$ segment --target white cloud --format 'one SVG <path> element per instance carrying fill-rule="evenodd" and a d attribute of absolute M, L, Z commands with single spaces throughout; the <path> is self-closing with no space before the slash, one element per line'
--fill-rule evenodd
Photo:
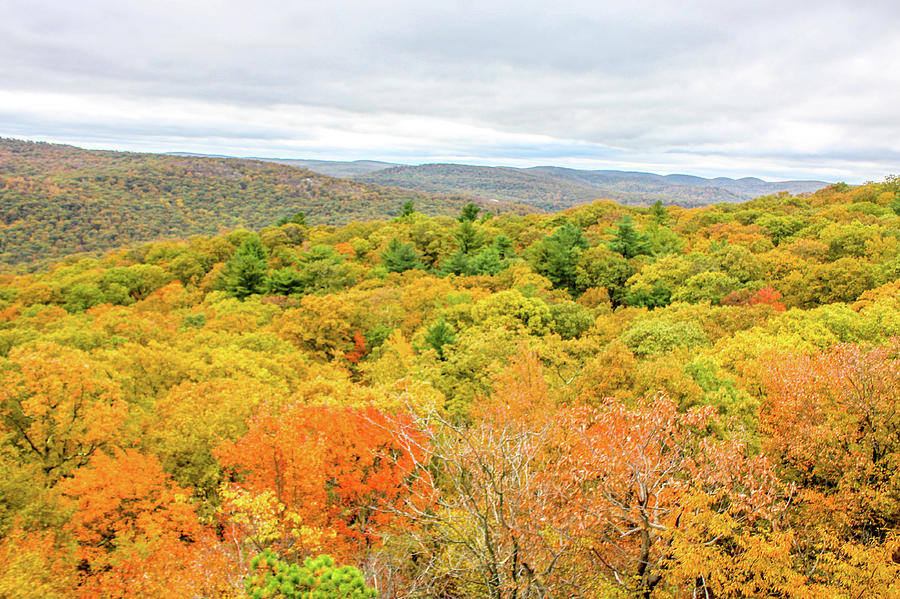
<path fill-rule="evenodd" d="M 374 158 L 412 162 L 451 160 L 493 164 L 551 164 L 734 176 L 815 177 L 861 181 L 900 171 L 900 73 L 893 64 L 900 53 L 900 8 L 892 2 L 641 2 L 631 3 L 492 1 L 444 3 L 398 0 L 391 3 L 260 1 L 126 3 L 92 0 L 66 4 L 50 0 L 12 0 L 0 25 L 0 134 L 120 148 L 333 158 Z"/>

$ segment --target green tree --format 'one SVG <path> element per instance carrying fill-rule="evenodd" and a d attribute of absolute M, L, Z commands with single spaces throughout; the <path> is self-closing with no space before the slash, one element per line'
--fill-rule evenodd
<path fill-rule="evenodd" d="M 283 295 L 287 296 L 302 293 L 304 290 L 304 283 L 299 272 L 290 267 L 284 267 L 273 271 L 269 276 L 267 285 L 270 293 L 276 295 Z"/>
<path fill-rule="evenodd" d="M 193 252 L 186 252 L 180 254 L 166 265 L 166 269 L 170 272 L 184 285 L 200 280 L 206 274 L 207 270 L 197 253 Z"/>
<path fill-rule="evenodd" d="M 311 293 L 333 292 L 351 285 L 356 282 L 355 276 L 350 265 L 346 264 L 344 258 L 330 246 L 324 245 L 316 245 L 300 256 L 298 260 L 299 276 L 303 291 Z"/>
<path fill-rule="evenodd" d="M 481 246 L 482 242 L 482 236 L 472 221 L 468 220 L 462 220 L 455 234 L 460 250 L 466 254 L 470 253 Z"/>
<path fill-rule="evenodd" d="M 634 324 L 622 334 L 621 339 L 635 357 L 642 358 L 671 351 L 678 347 L 692 348 L 707 344 L 709 340 L 702 328 L 695 322 L 688 322 L 660 320 L 641 320 Z"/>
<path fill-rule="evenodd" d="M 243 241 L 235 254 L 227 264 L 223 274 L 225 291 L 238 298 L 243 299 L 254 294 L 263 294 L 266 290 L 268 267 L 266 261 L 267 253 L 257 235 L 249 235 Z"/>
<path fill-rule="evenodd" d="M 455 341 L 455 334 L 444 318 L 442 318 L 433 325 L 427 329 L 425 340 L 432 348 L 436 350 L 440 358 L 444 360 L 444 346 L 451 344 Z"/>
<path fill-rule="evenodd" d="M 280 226 L 291 223 L 303 226 L 307 225 L 306 224 L 306 214 L 301 211 L 294 213 L 294 215 L 290 217 L 285 216 L 276 223 Z"/>
<path fill-rule="evenodd" d="M 409 240 L 420 254 L 424 265 L 430 269 L 434 269 L 440 260 L 451 248 L 453 233 L 446 227 L 435 226 L 435 222 L 429 218 L 417 217 L 405 219 L 404 228 Z"/>
<path fill-rule="evenodd" d="M 680 252 L 684 246 L 684 241 L 673 231 L 667 227 L 659 225 L 654 222 L 647 227 L 646 232 L 647 241 L 649 245 L 649 253 L 654 256 L 660 256 Z"/>
<path fill-rule="evenodd" d="M 495 275 L 504 269 L 505 265 L 498 251 L 495 247 L 491 246 L 483 249 L 473 256 L 469 262 L 470 273 L 477 275 Z"/>
<path fill-rule="evenodd" d="M 763 229 L 772 240 L 773 244 L 777 246 L 785 240 L 797 233 L 807 225 L 806 221 L 800 218 L 792 216 L 781 216 L 773 214 L 766 214 L 756 220 L 756 224 L 763 228 Z"/>
<path fill-rule="evenodd" d="M 532 260 L 535 270 L 546 277 L 553 283 L 554 287 L 566 289 L 574 296 L 577 287 L 576 280 L 577 276 L 576 268 L 580 255 L 588 246 L 580 228 L 571 223 L 567 223 L 555 230 L 552 234 L 533 246 Z"/>
<path fill-rule="evenodd" d="M 550 311 L 553 322 L 553 331 L 557 333 L 564 339 L 572 339 L 580 336 L 591 327 L 594 321 L 593 314 L 586 308 L 572 301 L 567 301 L 549 306 Z"/>
<path fill-rule="evenodd" d="M 627 259 L 633 258 L 639 255 L 651 253 L 651 247 L 648 238 L 645 234 L 640 233 L 635 229 L 633 219 L 630 214 L 627 214 L 617 223 L 615 231 L 610 231 L 614 234 L 614 238 L 608 241 L 607 245 L 611 250 L 620 254 Z"/>
<path fill-rule="evenodd" d="M 464 275 L 469 274 L 470 271 L 469 260 L 466 254 L 460 248 L 444 260 L 441 266 L 441 271 L 446 274 Z"/>
<path fill-rule="evenodd" d="M 415 212 L 414 207 L 414 201 L 408 201 L 403 204 L 400 215 L 400 219 L 401 218 L 407 217 L 411 215 Z"/>
<path fill-rule="evenodd" d="M 151 293 L 171 281 L 172 277 L 168 273 L 158 266 L 146 264 L 138 264 L 133 266 L 112 268 L 105 270 L 100 279 L 100 287 L 110 297 L 106 298 L 113 303 L 131 303 L 135 301 L 144 299 Z M 114 289 L 123 290 L 127 295 L 119 301 L 114 301 L 112 296 L 109 292 Z"/>
<path fill-rule="evenodd" d="M 315 558 L 307 558 L 303 564 L 290 564 L 281 560 L 270 549 L 251 559 L 251 572 L 246 581 L 246 590 L 251 599 L 367 599 L 377 597 L 377 591 L 367 586 L 361 572 L 353 566 L 336 566 L 334 560 L 328 555 L 321 555 Z"/>
<path fill-rule="evenodd" d="M 650 212 L 653 218 L 656 223 L 661 225 L 665 223 L 668 219 L 668 214 L 666 209 L 662 204 L 661 200 L 657 200 L 650 208 Z"/>
<path fill-rule="evenodd" d="M 473 203 L 469 203 L 463 207 L 459 216 L 458 219 L 461 222 L 473 222 L 477 217 L 481 209 Z"/>
<path fill-rule="evenodd" d="M 497 251 L 501 259 L 507 259 L 513 257 L 513 244 L 509 237 L 501 233 L 496 236 L 493 240 L 492 245 Z"/>
<path fill-rule="evenodd" d="M 641 288 L 636 289 L 628 293 L 624 301 L 628 306 L 654 308 L 667 306 L 671 301 L 672 293 L 662 280 L 656 280 L 653 284 L 651 289 Z"/>
<path fill-rule="evenodd" d="M 728 294 L 742 287 L 739 280 L 725 273 L 713 271 L 700 273 L 689 278 L 672 296 L 672 300 L 695 303 L 704 301 L 708 301 L 713 304 L 718 304 Z"/>
<path fill-rule="evenodd" d="M 108 290 L 106 295 L 96 284 L 90 283 L 77 283 L 67 287 L 63 291 L 64 308 L 71 313 L 84 311 L 93 306 L 104 303 L 112 290 Z M 120 289 L 120 297 L 124 298 L 126 294 L 124 290 Z"/>
<path fill-rule="evenodd" d="M 422 267 L 418 254 L 413 246 L 409 244 L 402 243 L 395 237 L 381 254 L 382 262 L 388 272 L 401 272 Z"/>
<path fill-rule="evenodd" d="M 626 282 L 634 273 L 634 268 L 624 257 L 603 245 L 599 245 L 583 252 L 576 266 L 576 283 L 579 289 L 596 288 L 606 288 L 613 303 L 617 305 L 623 303 L 626 293 Z"/>

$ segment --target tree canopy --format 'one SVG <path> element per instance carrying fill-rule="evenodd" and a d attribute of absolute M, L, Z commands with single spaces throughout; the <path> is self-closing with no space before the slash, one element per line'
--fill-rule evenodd
<path fill-rule="evenodd" d="M 123 248 L 99 258 L 75 256 L 34 271 L 0 277 L 0 596 L 66 599 L 109 597 L 409 597 L 484 598 L 893 597 L 900 591 L 900 424 L 900 215 L 895 214 L 896 180 L 859 186 L 835 185 L 813 194 L 764 196 L 750 202 L 693 209 L 630 207 L 602 201 L 553 215 L 433 216 L 419 213 L 341 226 L 296 223 Z"/>

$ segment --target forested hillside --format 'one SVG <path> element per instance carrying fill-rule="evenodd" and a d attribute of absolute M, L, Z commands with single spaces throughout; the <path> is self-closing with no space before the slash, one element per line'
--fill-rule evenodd
<path fill-rule="evenodd" d="M 0 279 L 0 596 L 28 598 L 511 598 L 897 597 L 900 587 L 900 180 L 857 187 L 835 185 L 804 198 L 783 194 L 706 208 L 630 207 L 603 200 L 554 215 L 485 214 L 472 204 L 447 217 L 407 211 L 402 217 L 336 227 L 295 223 L 121 249 L 102 258 L 70 258 L 39 272 Z M 247 165 L 235 182 L 259 172 L 295 176 L 270 165 Z M 96 173 L 79 161 L 75 167 L 87 186 Z M 124 174 L 135 157 L 114 154 Z M 207 168 L 239 168 L 229 162 L 203 161 Z M 155 159 L 162 170 L 187 167 Z"/>
<path fill-rule="evenodd" d="M 435 193 L 458 192 L 489 200 L 500 200 L 527 204 L 549 211 L 569 208 L 587 203 L 599 198 L 612 199 L 626 204 L 645 205 L 660 201 L 664 204 L 691 207 L 727 202 L 738 202 L 783 191 L 795 194 L 812 192 L 829 185 L 820 181 L 796 181 L 766 182 L 756 178 L 732 179 L 725 178 L 707 179 L 686 175 L 672 175 L 664 176 L 647 173 L 603 170 L 585 170 L 551 167 L 516 168 L 502 167 L 487 167 L 453 164 L 425 164 L 417 166 L 397 166 L 356 176 L 357 180 Z"/>
<path fill-rule="evenodd" d="M 554 167 L 534 167 L 527 171 L 584 184 L 606 191 L 610 199 L 618 199 L 617 193 L 630 193 L 642 195 L 654 201 L 658 199 L 668 204 L 675 203 L 687 207 L 712 203 L 741 201 L 781 192 L 794 194 L 811 193 L 828 186 L 824 181 L 781 181 L 769 182 L 753 177 L 734 179 L 723 177 L 710 179 L 689 175 L 674 174 L 670 175 L 659 175 L 650 173 L 607 170 L 583 170 Z"/>
<path fill-rule="evenodd" d="M 358 176 L 358 180 L 410 189 L 416 189 L 433 193 L 445 193 L 448 189 L 466 190 L 460 191 L 486 200 L 496 200 L 530 204 L 545 210 L 558 210 L 589 202 L 600 197 L 599 192 L 593 188 L 565 181 L 551 179 L 519 169 L 503 167 L 488 167 L 447 164 L 427 164 L 418 166 L 399 166 Z"/>
<path fill-rule="evenodd" d="M 213 234 L 242 227 L 258 229 L 303 211 L 309 223 L 342 225 L 355 220 L 385 219 L 400 213 L 403 203 L 413 201 L 424 214 L 446 214 L 458 212 L 470 200 L 457 194 L 431 195 L 327 177 L 304 169 L 258 161 L 225 158 L 90 151 L 68 146 L 0 139 L 0 266 L 37 262 L 81 252 L 93 253 L 154 240 Z"/>
<path fill-rule="evenodd" d="M 333 177 L 350 178 L 397 166 L 398 164 L 367 160 L 343 161 L 312 160 L 302 159 L 277 159 L 265 158 L 260 160 L 301 167 Z"/>

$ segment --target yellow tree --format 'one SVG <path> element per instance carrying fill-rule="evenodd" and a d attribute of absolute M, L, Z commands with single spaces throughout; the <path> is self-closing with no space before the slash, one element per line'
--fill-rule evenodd
<path fill-rule="evenodd" d="M 50 344 L 13 349 L 9 358 L 14 369 L 4 373 L 4 383 L 0 388 L 0 433 L 24 461 L 38 464 L 51 483 L 84 463 L 101 448 L 112 445 L 123 436 L 122 427 L 128 412 L 126 404 L 119 398 L 119 390 L 83 352 Z"/>
<path fill-rule="evenodd" d="M 325 296 L 308 295 L 303 297 L 300 308 L 286 311 L 273 323 L 281 336 L 301 348 L 310 352 L 319 359 L 326 360 L 342 359 L 354 346 L 352 336 L 353 330 L 350 320 L 355 311 L 353 305 L 339 297 L 333 295 Z"/>

